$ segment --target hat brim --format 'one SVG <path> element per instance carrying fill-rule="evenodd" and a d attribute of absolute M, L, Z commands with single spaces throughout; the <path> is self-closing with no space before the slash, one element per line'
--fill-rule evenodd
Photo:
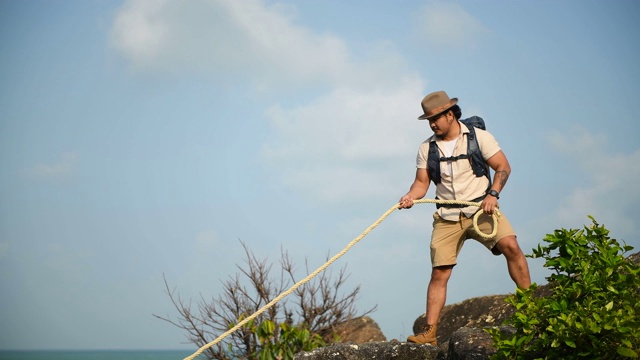
<path fill-rule="evenodd" d="M 429 120 L 447 111 L 452 107 L 457 104 L 458 100 L 458 98 L 452 98 L 449 103 L 446 107 L 442 109 L 437 109 L 440 110 L 436 113 L 432 114 L 423 114 L 416 119 L 421 120 Z"/>

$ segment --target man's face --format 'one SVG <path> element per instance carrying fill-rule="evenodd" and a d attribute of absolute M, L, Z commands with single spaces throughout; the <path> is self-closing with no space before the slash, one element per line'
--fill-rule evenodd
<path fill-rule="evenodd" d="M 448 132 L 451 125 L 450 117 L 454 116 L 451 111 L 447 111 L 433 118 L 429 119 L 429 124 L 432 130 L 437 137 L 441 137 L 445 136 Z"/>

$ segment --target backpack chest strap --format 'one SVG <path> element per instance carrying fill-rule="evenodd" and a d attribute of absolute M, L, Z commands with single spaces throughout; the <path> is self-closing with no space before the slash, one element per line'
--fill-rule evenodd
<path fill-rule="evenodd" d="M 466 154 L 461 154 L 457 156 L 444 157 L 440 157 L 439 160 L 440 162 L 447 161 L 456 161 L 462 159 L 468 159 L 470 155 Z"/>

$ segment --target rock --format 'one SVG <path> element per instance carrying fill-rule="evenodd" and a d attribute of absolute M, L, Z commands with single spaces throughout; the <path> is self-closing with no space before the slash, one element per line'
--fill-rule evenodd
<path fill-rule="evenodd" d="M 351 343 L 361 344 L 373 341 L 378 342 L 387 340 L 376 322 L 372 319 L 370 317 L 364 316 L 347 321 L 338 325 L 333 329 L 335 333 L 330 335 L 331 339 L 326 340 L 332 340 L 334 335 L 338 336 L 340 342 L 344 343 L 353 342 Z"/>
<path fill-rule="evenodd" d="M 483 329 L 477 328 L 463 327 L 454 332 L 450 338 L 446 360 L 472 360 L 489 359 L 491 355 L 495 354 L 497 350 L 493 347 L 491 337 L 489 334 L 485 333 Z"/>
<path fill-rule="evenodd" d="M 377 359 L 382 360 L 386 359 L 401 360 L 436 360 L 440 350 L 436 347 L 429 345 L 420 345 L 409 343 L 402 343 L 395 340 L 390 342 L 369 342 L 361 345 L 350 343 L 337 343 L 327 347 L 315 349 L 309 352 L 302 352 L 295 355 L 293 360 L 324 360 L 328 359 L 335 360 L 366 360 Z"/>
<path fill-rule="evenodd" d="M 504 301 L 508 295 L 492 295 L 469 299 L 457 304 L 446 305 L 442 310 L 437 331 L 438 343 L 446 343 L 455 331 L 463 327 L 477 327 L 496 326 L 500 325 L 511 315 L 515 312 L 515 309 Z M 426 323 L 425 315 L 423 314 L 415 320 L 413 327 L 414 334 L 418 332 L 423 328 Z"/>
<path fill-rule="evenodd" d="M 480 328 L 469 328 L 463 327 L 452 334 L 449 342 L 437 347 L 429 345 L 420 345 L 393 340 L 389 342 L 368 342 L 360 345 L 352 343 L 337 343 L 324 348 L 320 348 L 307 352 L 302 352 L 295 355 L 294 360 L 368 360 L 373 359 L 386 360 L 487 360 L 497 351 L 493 348 L 491 337 Z M 501 326 L 499 330 L 512 333 L 516 330 L 512 328 Z"/>

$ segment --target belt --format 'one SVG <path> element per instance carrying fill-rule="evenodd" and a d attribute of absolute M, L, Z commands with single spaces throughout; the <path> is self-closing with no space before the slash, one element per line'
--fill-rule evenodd
<path fill-rule="evenodd" d="M 437 210 L 438 209 L 442 207 L 449 209 L 452 208 L 464 208 L 468 206 L 469 205 L 459 204 L 443 204 L 437 203 L 436 206 Z M 486 196 L 486 194 L 472 200 L 469 200 L 469 202 L 479 202 L 483 200 Z M 438 199 L 437 196 L 436 199 Z"/>

